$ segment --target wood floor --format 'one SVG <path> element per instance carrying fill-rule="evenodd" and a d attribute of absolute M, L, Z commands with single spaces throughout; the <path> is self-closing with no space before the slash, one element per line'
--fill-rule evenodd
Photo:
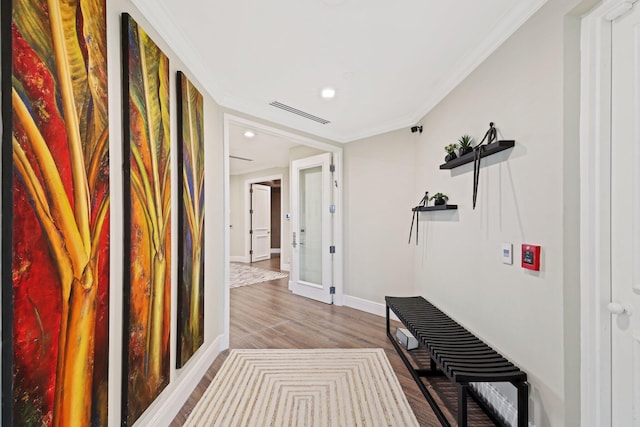
<path fill-rule="evenodd" d="M 231 289 L 230 306 L 230 348 L 383 348 L 396 374 L 421 426 L 439 426 L 440 424 L 417 386 L 386 336 L 385 318 L 342 306 L 329 305 L 290 294 L 287 278 Z M 228 355 L 228 350 L 218 356 L 174 420 L 171 426 L 182 426 L 185 421 Z M 452 411 L 443 410 L 453 426 L 457 425 L 455 421 L 456 396 L 454 387 L 445 379 L 434 378 L 424 382 L 428 388 L 437 391 L 437 399 L 444 403 Z M 469 426 L 490 426 L 494 425 L 475 403 L 469 402 Z M 279 271 L 279 258 L 263 261 L 252 265 Z M 393 323 L 393 329 L 401 324 Z"/>

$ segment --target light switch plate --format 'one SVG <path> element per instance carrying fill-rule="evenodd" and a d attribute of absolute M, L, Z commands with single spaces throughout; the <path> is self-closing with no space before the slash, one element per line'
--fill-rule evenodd
<path fill-rule="evenodd" d="M 502 262 L 505 264 L 512 265 L 513 263 L 513 253 L 512 244 L 510 243 L 503 243 L 502 248 Z"/>

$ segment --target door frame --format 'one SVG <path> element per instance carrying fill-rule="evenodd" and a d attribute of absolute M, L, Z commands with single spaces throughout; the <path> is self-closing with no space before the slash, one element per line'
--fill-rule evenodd
<path fill-rule="evenodd" d="M 283 174 L 275 174 L 262 177 L 248 179 L 244 181 L 243 190 L 244 190 L 245 212 L 244 218 L 245 230 L 244 229 L 245 237 L 245 252 L 244 254 L 245 262 L 249 263 L 252 259 L 250 252 L 251 248 L 251 235 L 249 231 L 251 228 L 251 216 L 250 212 L 251 206 L 251 185 L 273 180 L 280 180 L 282 183 Z M 281 234 L 280 238 L 282 243 L 283 233 L 283 227 L 281 227 Z M 283 202 L 281 198 L 281 213 L 283 209 Z M 283 262 L 281 258 L 280 264 L 281 271 Z M 280 222 L 282 223 L 282 218 L 280 218 Z"/>
<path fill-rule="evenodd" d="M 581 424 L 586 427 L 611 427 L 611 348 L 611 316 L 605 307 L 611 300 L 611 231 L 610 197 L 611 179 L 610 153 L 611 147 L 611 36 L 612 22 L 632 8 L 636 0 L 608 0 L 583 17 L 581 25 L 581 96 L 580 127 L 580 218 L 581 331 Z"/>
<path fill-rule="evenodd" d="M 229 280 L 228 266 L 230 262 L 230 203 L 229 148 L 230 138 L 229 127 L 232 123 L 243 126 L 249 126 L 257 130 L 273 135 L 287 138 L 301 145 L 308 146 L 333 153 L 334 163 L 336 167 L 334 178 L 337 184 L 334 188 L 335 194 L 334 202 L 336 209 L 334 227 L 334 243 L 336 250 L 334 257 L 334 269 L 333 286 L 335 286 L 334 305 L 343 305 L 343 265 L 344 255 L 343 232 L 343 147 L 314 139 L 291 132 L 260 122 L 224 112 L 223 117 L 223 148 L 224 168 L 223 172 L 224 186 L 224 263 L 225 267 L 224 279 L 225 283 L 224 300 L 224 342 L 228 348 L 230 327 Z M 290 236 L 285 236 L 281 241 L 281 245 L 290 243 Z"/>

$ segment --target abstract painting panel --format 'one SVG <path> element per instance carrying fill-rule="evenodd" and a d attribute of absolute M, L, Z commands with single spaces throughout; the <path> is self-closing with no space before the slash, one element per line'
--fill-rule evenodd
<path fill-rule="evenodd" d="M 108 408 L 109 219 L 110 211 L 106 17 L 104 0 L 14 0 L 2 2 L 2 48 L 3 196 L 2 234 L 3 398 L 2 423 L 6 425 L 106 425 Z"/>
<path fill-rule="evenodd" d="M 169 383 L 171 280 L 171 216 L 170 137 L 169 62 L 167 57 L 136 22 L 128 14 L 122 14 L 123 77 L 124 169 L 124 235 L 124 334 L 122 424 L 131 426 Z"/>
<path fill-rule="evenodd" d="M 178 299 L 178 329 L 179 337 L 177 349 L 177 368 L 182 367 L 202 344 L 204 339 L 204 177 L 203 97 L 183 73 L 178 72 L 177 78 L 178 90 L 178 129 L 180 140 L 178 158 L 180 163 L 179 188 L 182 194 L 181 207 L 179 214 L 179 254 L 178 265 L 180 265 Z"/>

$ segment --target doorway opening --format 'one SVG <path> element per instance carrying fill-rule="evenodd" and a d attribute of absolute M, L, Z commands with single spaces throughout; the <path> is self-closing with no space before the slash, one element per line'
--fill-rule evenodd
<path fill-rule="evenodd" d="M 268 207 L 269 213 L 269 258 L 273 257 L 280 258 L 281 248 L 281 233 L 282 229 L 281 222 L 281 214 L 282 210 L 281 203 L 282 199 L 281 194 L 281 179 L 274 179 L 276 180 L 263 181 L 256 184 L 270 188 L 269 195 L 270 195 Z M 250 213 L 252 217 L 251 222 L 251 230 L 254 230 L 254 218 L 256 214 L 257 201 L 255 195 L 255 191 L 251 191 L 252 199 Z M 255 262 L 259 261 L 252 257 L 251 262 Z M 253 185 L 251 190 L 254 190 Z M 255 238 L 255 232 L 253 237 Z"/>
<path fill-rule="evenodd" d="M 342 147 L 318 141 L 251 120 L 230 114 L 224 114 L 224 154 L 226 159 L 225 184 L 225 255 L 227 270 L 225 301 L 225 331 L 228 335 L 229 303 L 229 262 L 251 263 L 251 251 L 257 249 L 251 247 L 251 185 L 265 185 L 270 187 L 272 195 L 269 249 L 269 256 L 275 258 L 280 257 L 280 271 L 290 271 L 292 267 L 293 243 L 291 196 L 291 162 L 323 153 L 330 153 L 333 159 L 332 206 L 332 241 L 323 250 L 332 251 L 331 285 L 334 291 L 333 304 L 342 305 L 343 287 L 342 191 Z M 251 130 L 252 138 L 245 137 L 246 130 Z"/>
<path fill-rule="evenodd" d="M 246 227 L 241 231 L 244 242 L 244 252 L 242 258 L 232 257 L 231 261 L 250 263 L 269 259 L 274 255 L 279 255 L 275 258 L 280 258 L 279 270 L 289 271 L 289 266 L 281 257 L 284 227 L 282 222 L 286 221 L 282 213 L 285 208 L 283 205 L 282 186 L 285 179 L 284 173 L 262 176 L 244 179 L 242 189 L 245 202 L 241 206 L 234 208 L 244 213 L 244 223 Z M 232 216 L 239 220 L 235 210 Z M 237 177 L 230 180 L 242 179 Z M 233 198 L 238 195 L 231 195 Z"/>

